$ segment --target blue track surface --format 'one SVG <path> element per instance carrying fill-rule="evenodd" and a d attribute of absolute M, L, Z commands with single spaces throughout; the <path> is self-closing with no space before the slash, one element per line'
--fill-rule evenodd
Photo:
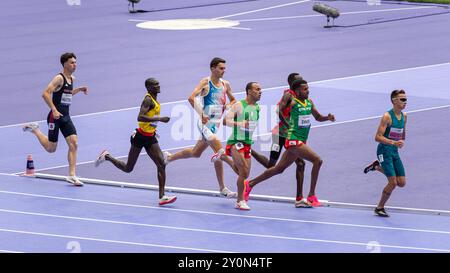
<path fill-rule="evenodd" d="M 409 115 L 406 146 L 400 151 L 407 173 L 407 187 L 395 191 L 387 205 L 421 209 L 450 210 L 448 199 L 450 171 L 448 167 L 450 96 L 448 92 L 450 66 L 450 28 L 441 27 L 450 24 L 450 15 L 444 7 L 386 2 L 379 6 L 369 6 L 364 2 L 334 1 L 326 2 L 342 11 L 335 28 L 324 29 L 325 17 L 313 12 L 311 1 L 264 0 L 222 5 L 209 5 L 207 0 L 188 1 L 191 8 L 180 8 L 180 1 L 142 1 L 139 7 L 153 12 L 138 14 L 127 14 L 126 1 L 82 1 L 81 6 L 69 6 L 63 1 L 0 2 L 0 9 L 7 11 L 0 19 L 3 30 L 0 34 L 0 80 L 4 88 L 0 96 L 0 191 L 0 250 L 31 252 L 66 252 L 80 244 L 83 252 L 105 252 L 370 252 L 369 241 L 380 242 L 382 252 L 410 252 L 449 251 L 449 217 L 395 213 L 388 219 L 375 218 L 370 211 L 338 208 L 294 209 L 292 204 L 251 201 L 252 212 L 244 213 L 233 209 L 233 200 L 203 196 L 180 194 L 177 202 L 167 208 L 157 208 L 157 192 L 87 185 L 80 190 L 57 182 L 9 176 L 23 171 L 27 154 L 33 154 L 36 168 L 42 173 L 67 175 L 67 146 L 62 140 L 55 154 L 46 154 L 31 134 L 22 133 L 20 127 L 23 122 L 39 121 L 45 133 L 48 108 L 42 100 L 41 93 L 52 77 L 60 70 L 59 57 L 62 52 L 73 51 L 77 54 L 76 86 L 87 85 L 91 90 L 89 96 L 77 95 L 71 108 L 71 113 L 79 135 L 78 175 L 82 177 L 157 185 L 156 170 L 147 156 L 141 156 L 132 174 L 123 174 L 108 163 L 95 169 L 93 161 L 101 150 L 107 148 L 113 154 L 127 159 L 130 132 L 135 128 L 139 105 L 145 92 L 144 79 L 155 76 L 161 83 L 162 114 L 171 116 L 171 122 L 158 127 L 161 149 L 173 151 L 194 145 L 199 136 L 194 124 L 196 117 L 186 100 L 197 82 L 209 73 L 208 65 L 211 57 L 220 56 L 227 60 L 226 79 L 230 81 L 237 99 L 243 98 L 245 83 L 258 80 L 264 89 L 261 101 L 262 113 L 254 148 L 266 154 L 270 139 L 267 135 L 277 120 L 272 111 L 286 85 L 287 74 L 297 71 L 310 82 L 310 95 L 321 114 L 334 113 L 337 123 L 314 123 L 308 143 L 324 160 L 317 190 L 319 198 L 331 201 L 375 205 L 387 180 L 380 174 L 362 174 L 363 166 L 376 158 L 374 136 L 381 114 L 390 108 L 389 95 L 393 89 L 401 88 L 407 90 Z M 217 183 L 207 149 L 202 158 L 176 161 L 167 166 L 167 186 L 217 190 Z M 141 29 L 136 27 L 138 21 L 176 19 L 181 18 L 222 18 L 239 21 L 239 28 L 171 31 Z M 254 189 L 255 194 L 295 197 L 294 171 L 292 167 Z M 226 185 L 235 188 L 236 176 L 225 166 Z M 261 173 L 263 168 L 253 161 L 251 178 Z M 228 137 L 230 130 L 222 128 L 218 133 L 224 141 Z M 308 190 L 310 165 L 307 165 L 304 190 Z M 108 203 L 77 201 L 71 199 L 103 201 Z"/>
<path fill-rule="evenodd" d="M 380 219 L 363 210 L 340 209 L 334 208 L 294 209 L 291 204 L 251 201 L 253 211 L 249 213 L 233 210 L 233 200 L 202 196 L 178 195 L 179 200 L 173 204 L 164 208 L 156 206 L 157 192 L 88 185 L 82 188 L 76 188 L 59 182 L 42 180 L 36 181 L 30 178 L 1 176 L 0 241 L 3 250 L 23 252 L 70 252 L 66 247 L 76 245 L 83 252 L 369 252 L 375 250 L 385 252 L 449 252 L 450 218 L 446 217 L 399 213 L 394 213 L 391 219 Z M 368 247 L 376 244 L 376 249 Z"/>

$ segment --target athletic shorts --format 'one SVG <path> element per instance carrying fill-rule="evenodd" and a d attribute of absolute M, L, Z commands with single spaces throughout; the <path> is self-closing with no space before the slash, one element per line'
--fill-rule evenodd
<path fill-rule="evenodd" d="M 149 133 L 142 133 L 137 129 L 135 129 L 132 134 L 130 138 L 130 141 L 132 145 L 138 148 L 149 148 L 154 144 L 158 143 L 158 141 L 154 133 L 153 134 Z"/>
<path fill-rule="evenodd" d="M 401 176 L 405 176 L 405 172 L 403 164 L 399 155 L 398 151 L 393 150 L 392 147 L 391 147 L 384 145 L 379 145 L 377 149 L 377 157 L 380 164 L 386 177 Z"/>
<path fill-rule="evenodd" d="M 207 140 L 208 141 L 212 140 L 216 133 L 219 126 L 220 125 L 210 122 L 209 121 L 206 125 L 202 124 L 202 120 L 198 120 L 197 124 L 197 128 L 199 131 L 201 135 L 203 140 Z"/>
<path fill-rule="evenodd" d="M 76 129 L 69 115 L 66 115 L 62 116 L 58 119 L 54 119 L 53 116 L 52 112 L 50 111 L 47 117 L 48 131 L 48 138 L 50 142 L 58 142 L 58 138 L 59 132 L 60 130 L 63 135 L 65 139 L 69 136 L 73 135 L 77 135 Z"/>
<path fill-rule="evenodd" d="M 276 134 L 272 134 L 272 141 L 270 153 L 270 158 L 271 160 L 277 162 L 281 154 L 283 147 L 285 143 L 286 138 L 278 135 Z"/>
<path fill-rule="evenodd" d="M 284 145 L 286 149 L 287 149 L 291 147 L 297 146 L 301 146 L 305 144 L 306 144 L 306 140 L 305 142 L 298 140 L 292 140 L 286 139 Z"/>
<path fill-rule="evenodd" d="M 251 146 L 250 144 L 246 144 L 239 142 L 238 142 L 234 144 L 230 144 L 226 146 L 226 155 L 231 156 L 231 148 L 232 146 L 236 146 L 236 148 L 239 152 L 244 154 L 244 158 L 248 159 L 251 158 Z"/>

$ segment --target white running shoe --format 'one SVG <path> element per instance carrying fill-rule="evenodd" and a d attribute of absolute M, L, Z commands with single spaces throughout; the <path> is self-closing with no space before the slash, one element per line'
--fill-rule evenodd
<path fill-rule="evenodd" d="M 312 208 L 312 204 L 308 202 L 306 198 L 302 198 L 302 199 L 298 201 L 296 199 L 295 203 L 295 207 L 298 208 Z"/>
<path fill-rule="evenodd" d="M 220 156 L 222 156 L 218 153 L 214 153 L 211 157 L 211 162 L 213 163 L 219 160 L 220 160 Z"/>
<path fill-rule="evenodd" d="M 164 195 L 163 197 L 159 199 L 159 204 L 160 206 L 163 205 L 169 204 L 174 202 L 178 199 L 177 198 L 176 196 L 168 196 Z"/>
<path fill-rule="evenodd" d="M 83 182 L 82 182 L 77 178 L 79 177 L 73 176 L 68 176 L 66 179 L 66 181 L 76 186 L 82 186 L 84 185 Z"/>
<path fill-rule="evenodd" d="M 164 151 L 163 154 L 164 160 L 164 164 L 167 165 L 168 165 L 169 161 L 169 159 L 168 161 L 169 156 L 173 155 L 169 152 L 167 151 Z"/>
<path fill-rule="evenodd" d="M 26 132 L 26 131 L 31 132 L 39 128 L 39 124 L 35 122 L 31 122 L 33 123 L 29 123 L 22 126 L 23 131 Z"/>
<path fill-rule="evenodd" d="M 213 163 L 219 160 L 221 160 L 221 156 L 225 154 L 225 150 L 223 148 L 221 149 L 216 153 L 214 153 L 211 157 L 211 162 Z"/>
<path fill-rule="evenodd" d="M 98 167 L 101 163 L 105 162 L 106 158 L 105 159 L 106 155 L 109 155 L 109 152 L 107 150 L 103 150 L 97 158 L 95 162 L 95 167 Z"/>
<path fill-rule="evenodd" d="M 237 202 L 235 206 L 236 209 L 243 210 L 250 210 L 250 208 L 247 203 L 243 200 L 242 200 L 238 202 Z"/>
<path fill-rule="evenodd" d="M 237 197 L 237 192 L 233 192 L 229 189 L 226 187 L 224 187 L 220 192 L 221 195 L 226 197 L 229 198 L 233 198 Z"/>

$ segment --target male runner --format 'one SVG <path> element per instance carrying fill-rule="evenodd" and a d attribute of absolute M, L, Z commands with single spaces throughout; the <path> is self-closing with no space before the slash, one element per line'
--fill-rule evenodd
<path fill-rule="evenodd" d="M 395 90 L 391 92 L 391 101 L 393 105 L 393 108 L 384 114 L 382 118 L 375 137 L 375 141 L 379 142 L 377 149 L 377 156 L 378 160 L 372 163 L 371 166 L 366 167 L 366 169 L 373 170 L 378 170 L 386 175 L 388 183 L 383 190 L 381 198 L 377 206 L 374 211 L 376 215 L 383 217 L 389 217 L 389 214 L 386 212 L 384 207 L 386 203 L 396 186 L 403 187 L 406 185 L 406 180 L 404 167 L 401 159 L 399 155 L 398 148 L 403 148 L 406 135 L 406 129 L 407 115 L 401 111 L 405 109 L 407 101 L 406 92 L 403 90 Z"/>
<path fill-rule="evenodd" d="M 104 161 L 109 161 L 119 169 L 129 174 L 133 169 L 136 163 L 142 148 L 145 148 L 148 155 L 156 165 L 158 174 L 159 194 L 159 205 L 163 205 L 175 202 L 177 198 L 176 196 L 169 196 L 165 195 L 165 185 L 166 175 L 163 154 L 158 143 L 158 140 L 156 136 L 156 130 L 159 121 L 160 122 L 168 123 L 170 119 L 169 117 L 160 117 L 160 105 L 157 100 L 157 96 L 160 92 L 160 86 L 158 81 L 154 78 L 149 78 L 145 81 L 145 85 L 147 92 L 141 105 L 137 120 L 138 120 L 138 128 L 134 130 L 130 138 L 131 146 L 129 152 L 128 159 L 126 163 L 116 159 L 106 150 L 102 151 L 95 163 L 96 168 Z"/>
<path fill-rule="evenodd" d="M 42 146 L 47 152 L 52 153 L 56 151 L 58 140 L 59 130 L 62 133 L 69 148 L 68 153 L 69 171 L 69 175 L 66 179 L 66 181 L 76 186 L 83 186 L 83 184 L 76 175 L 76 165 L 78 141 L 76 129 L 71 119 L 69 112 L 70 105 L 72 104 L 72 97 L 79 92 L 88 93 L 88 88 L 84 86 L 73 89 L 75 77 L 73 75 L 76 69 L 77 65 L 76 57 L 74 53 L 65 53 L 60 56 L 60 61 L 63 67 L 63 71 L 54 77 L 43 92 L 42 97 L 50 109 L 47 119 L 48 129 L 48 137 L 40 131 L 38 123 L 31 123 L 23 125 L 23 131 L 27 131 L 33 133 L 37 138 Z"/>
<path fill-rule="evenodd" d="M 223 165 L 222 160 L 229 164 L 233 169 L 233 163 L 231 159 L 226 156 L 220 140 L 216 134 L 220 125 L 222 116 L 225 109 L 235 103 L 235 98 L 232 93 L 230 83 L 222 78 L 226 70 L 225 60 L 221 58 L 216 57 L 211 60 L 210 65 L 211 75 L 208 77 L 203 78 L 195 88 L 188 99 L 191 105 L 198 114 L 200 118 L 197 123 L 197 127 L 201 134 L 201 139 L 197 141 L 196 145 L 192 148 L 187 148 L 172 155 L 168 152 L 164 152 L 166 164 L 175 160 L 195 157 L 198 159 L 209 145 L 219 156 L 212 158 L 214 165 L 219 186 L 220 193 L 224 196 L 231 198 L 236 196 L 236 193 L 231 191 L 225 186 L 224 181 Z M 226 96 L 228 96 L 230 103 L 226 103 Z"/>
<path fill-rule="evenodd" d="M 244 199 L 244 182 L 249 176 L 251 165 L 251 146 L 253 143 L 252 137 L 258 123 L 260 109 L 257 103 L 261 97 L 261 88 L 258 82 L 249 82 L 246 86 L 246 98 L 234 104 L 232 108 L 227 113 L 223 123 L 225 125 L 233 128 L 232 132 L 227 142 L 226 151 L 226 155 L 231 156 L 238 171 L 237 185 L 238 193 L 236 208 L 242 210 L 251 210 Z"/>
<path fill-rule="evenodd" d="M 321 205 L 316 196 L 315 191 L 320 168 L 323 162 L 321 158 L 306 144 L 311 126 L 311 114 L 318 122 L 329 121 L 335 122 L 335 118 L 333 114 L 329 114 L 323 117 L 317 110 L 311 99 L 308 98 L 309 94 L 309 88 L 306 80 L 295 80 L 292 85 L 295 95 L 289 105 L 282 101 L 280 104 L 280 111 L 283 111 L 288 106 L 292 107 L 289 124 L 288 134 L 284 145 L 286 150 L 283 154 L 281 159 L 275 166 L 268 169 L 254 179 L 245 181 L 244 199 L 248 200 L 250 192 L 255 185 L 273 176 L 281 173 L 294 162 L 299 158 L 312 162 L 313 166 L 311 173 L 311 182 L 310 191 L 308 197 L 313 206 L 319 206 Z"/>

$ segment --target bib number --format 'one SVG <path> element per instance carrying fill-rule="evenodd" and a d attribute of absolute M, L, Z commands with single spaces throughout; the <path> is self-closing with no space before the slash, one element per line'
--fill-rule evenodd
<path fill-rule="evenodd" d="M 240 127 L 241 129 L 241 130 L 249 132 L 254 132 L 256 130 L 257 122 L 255 121 L 248 121 L 248 128 L 244 127 Z"/>
<path fill-rule="evenodd" d="M 278 144 L 274 143 L 273 145 L 272 143 L 271 151 L 278 152 L 280 151 L 280 146 Z"/>
<path fill-rule="evenodd" d="M 403 128 L 394 128 L 392 126 L 388 137 L 393 140 L 399 141 L 398 140 L 402 139 L 403 135 Z"/>
<path fill-rule="evenodd" d="M 301 115 L 303 116 L 299 116 L 298 125 L 301 128 L 305 128 L 310 127 L 311 123 L 310 124 L 311 115 Z"/>
<path fill-rule="evenodd" d="M 239 142 L 235 144 L 236 150 L 238 150 L 238 151 L 244 148 L 244 144 L 240 142 Z"/>
<path fill-rule="evenodd" d="M 72 94 L 70 93 L 63 93 L 61 99 L 61 104 L 66 105 L 71 105 L 72 99 Z"/>

